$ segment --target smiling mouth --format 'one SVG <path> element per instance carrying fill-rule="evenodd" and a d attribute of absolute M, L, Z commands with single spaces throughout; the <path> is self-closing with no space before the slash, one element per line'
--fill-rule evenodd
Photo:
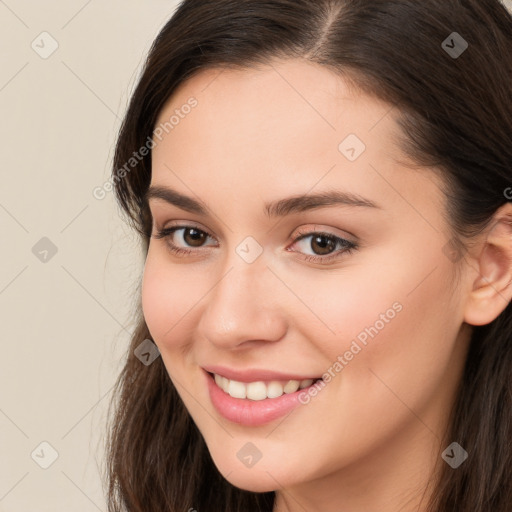
<path fill-rule="evenodd" d="M 290 394 L 309 387 L 321 380 L 321 378 L 313 379 L 280 381 L 276 380 L 268 381 L 243 382 L 235 381 L 214 373 L 208 372 L 215 382 L 218 387 L 233 398 L 246 399 L 257 401 L 261 400 L 277 398 L 285 394 Z"/>

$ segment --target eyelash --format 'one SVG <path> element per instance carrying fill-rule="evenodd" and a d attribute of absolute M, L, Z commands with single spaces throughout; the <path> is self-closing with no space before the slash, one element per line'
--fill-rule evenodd
<path fill-rule="evenodd" d="M 324 264 L 330 263 L 333 260 L 338 259 L 341 255 L 350 254 L 359 247 L 358 244 L 326 232 L 316 231 L 310 231 L 308 232 L 299 232 L 293 243 L 294 244 L 310 236 L 316 235 L 325 237 L 333 241 L 338 245 L 342 245 L 342 248 L 326 256 L 303 255 L 302 259 L 306 261 Z M 196 251 L 189 250 L 178 247 L 169 240 L 175 232 L 182 229 L 186 230 L 191 228 L 212 238 L 214 238 L 209 233 L 194 226 L 190 225 L 179 225 L 161 229 L 152 237 L 156 239 L 168 239 L 167 244 L 169 249 L 173 254 L 180 255 L 187 255 Z"/>

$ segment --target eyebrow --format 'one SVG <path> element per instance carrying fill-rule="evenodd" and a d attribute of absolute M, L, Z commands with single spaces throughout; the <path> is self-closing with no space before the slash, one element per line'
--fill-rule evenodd
<path fill-rule="evenodd" d="M 381 209 L 381 207 L 372 201 L 358 195 L 344 191 L 329 190 L 321 193 L 297 195 L 271 202 L 265 203 L 264 212 L 269 218 L 285 216 L 294 213 L 298 213 L 319 208 L 339 205 L 356 207 L 363 207 Z M 180 193 L 170 188 L 161 186 L 150 186 L 144 197 L 145 202 L 149 202 L 150 199 L 159 199 L 186 211 L 192 213 L 204 216 L 208 216 L 208 207 L 202 202 Z"/>

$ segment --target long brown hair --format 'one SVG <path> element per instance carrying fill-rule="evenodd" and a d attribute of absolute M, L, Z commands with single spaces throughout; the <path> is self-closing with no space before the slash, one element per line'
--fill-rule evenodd
<path fill-rule="evenodd" d="M 144 197 L 151 178 L 151 152 L 127 168 L 126 163 L 152 136 L 158 114 L 175 89 L 194 74 L 208 68 L 234 67 L 245 68 L 277 58 L 301 57 L 328 67 L 349 79 L 363 91 L 398 108 L 404 153 L 416 163 L 440 171 L 445 183 L 446 219 L 453 234 L 453 244 L 463 252 L 466 238 L 482 232 L 497 209 L 508 200 L 504 191 L 512 185 L 512 17 L 499 0 L 184 0 L 154 41 L 131 101 L 117 141 L 112 176 L 116 198 L 130 225 L 138 232 L 144 251 L 148 249 L 152 219 Z M 136 347 L 150 336 L 139 301 L 135 313 L 138 326 L 133 335 L 127 358 L 114 390 L 106 450 L 109 512 L 185 512 L 191 510 L 214 512 L 271 512 L 276 493 L 253 493 L 233 487 L 216 469 L 203 439 L 170 380 L 161 358 L 146 366 L 133 354 Z M 448 438 L 461 444 L 469 453 L 469 459 L 455 470 L 445 464 L 429 505 L 429 512 L 509 512 L 512 506 L 512 313 L 510 304 L 491 324 L 474 327 L 464 373 L 453 409 Z M 463 49 L 460 55 L 448 49 Z"/>

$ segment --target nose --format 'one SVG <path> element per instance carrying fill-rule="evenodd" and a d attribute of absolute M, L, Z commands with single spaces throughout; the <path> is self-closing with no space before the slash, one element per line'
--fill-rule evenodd
<path fill-rule="evenodd" d="M 267 268 L 264 261 L 261 257 L 250 265 L 235 255 L 227 269 L 223 266 L 223 272 L 217 275 L 211 292 L 207 296 L 207 304 L 203 310 L 197 326 L 198 334 L 219 348 L 226 349 L 235 349 L 249 347 L 258 342 L 277 341 L 285 335 L 287 327 L 286 318 L 283 308 L 285 303 L 279 301 L 279 293 L 276 289 L 280 283 L 273 273 Z"/>

